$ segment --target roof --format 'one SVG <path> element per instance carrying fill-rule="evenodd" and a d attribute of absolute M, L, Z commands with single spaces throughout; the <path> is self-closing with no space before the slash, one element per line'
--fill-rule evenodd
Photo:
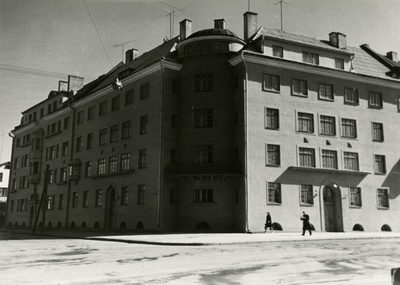
<path fill-rule="evenodd" d="M 174 39 L 166 41 L 162 44 L 138 57 L 129 63 L 126 64 L 120 63 L 108 72 L 108 73 L 101 76 L 95 80 L 87 84 L 78 91 L 74 97 L 74 101 L 79 100 L 87 96 L 91 93 L 95 92 L 115 82 L 115 79 L 118 78 L 120 73 L 128 69 L 132 72 L 134 72 L 144 68 L 156 62 L 165 57 L 170 56 L 172 50 L 175 45 L 178 41 L 179 37 L 172 38 Z"/>
<path fill-rule="evenodd" d="M 333 46 L 327 41 L 307 36 L 288 33 L 282 30 L 266 28 L 263 27 L 258 33 L 263 36 L 271 38 L 303 45 L 305 45 L 321 49 L 327 49 L 333 52 L 344 52 L 350 55 L 354 55 L 352 62 L 353 72 L 360 74 L 387 79 L 392 78 L 387 74 L 391 71 L 393 71 L 393 67 L 400 69 L 400 63 L 392 61 L 386 57 L 376 53 L 366 45 L 359 47 L 348 46 L 344 49 L 337 48 Z M 367 46 L 368 49 L 364 47 Z"/>
<path fill-rule="evenodd" d="M 213 36 L 217 35 L 221 36 L 228 36 L 232 37 L 239 38 L 237 35 L 229 30 L 220 28 L 210 28 L 212 29 L 207 29 L 201 30 L 190 35 L 187 39 L 204 36 Z"/>
<path fill-rule="evenodd" d="M 162 58 L 170 56 L 172 50 L 176 43 L 178 42 L 179 36 L 178 36 L 170 40 L 166 41 L 160 45 L 138 57 L 129 63 L 119 66 L 112 72 L 108 74 L 106 78 L 90 92 L 94 92 L 103 88 L 113 83 L 118 76 L 120 72 L 125 71 L 123 70 L 129 69 L 133 72 L 137 71 L 146 67 L 162 59 Z"/>
<path fill-rule="evenodd" d="M 263 27 L 260 32 L 266 37 L 269 37 L 299 44 L 311 46 L 319 48 L 327 49 L 338 52 L 344 52 L 350 54 L 348 50 L 335 47 L 331 45 L 328 41 L 322 40 L 312 37 L 296 34 L 289 33 L 281 30 L 268 28 Z"/>

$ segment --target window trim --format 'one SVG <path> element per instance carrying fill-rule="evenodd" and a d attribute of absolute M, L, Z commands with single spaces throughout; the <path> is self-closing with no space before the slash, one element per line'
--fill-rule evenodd
<path fill-rule="evenodd" d="M 343 96 L 344 104 L 349 105 L 358 106 L 359 104 L 359 92 L 358 88 L 346 87 L 345 85 L 344 90 Z M 346 90 L 355 90 L 356 92 L 356 100 L 357 98 L 356 102 L 353 102 L 346 100 Z"/>
<path fill-rule="evenodd" d="M 334 102 L 335 101 L 335 97 L 334 86 L 333 84 L 323 83 L 324 82 L 319 82 L 318 85 L 318 99 L 322 101 Z M 329 86 L 331 88 L 332 98 L 329 98 L 321 97 L 321 87 L 324 87 L 326 93 L 326 88 Z"/>
<path fill-rule="evenodd" d="M 299 198 L 300 206 L 311 207 L 313 207 L 315 203 L 314 202 L 314 188 L 312 184 L 300 184 L 299 187 Z M 303 202 L 302 199 L 302 186 L 311 186 L 311 195 L 312 203 Z"/>
<path fill-rule="evenodd" d="M 315 124 L 314 113 L 310 113 L 296 110 L 296 133 L 298 133 L 310 135 L 315 135 Z M 299 130 L 300 125 L 299 122 L 299 113 L 305 114 L 312 115 L 312 131 L 303 131 Z"/>
<path fill-rule="evenodd" d="M 281 91 L 281 83 L 280 76 L 278 75 L 265 72 L 263 72 L 262 90 L 262 91 L 274 93 L 280 93 Z M 268 88 L 266 85 L 266 77 L 270 77 L 271 79 L 271 88 Z M 277 84 L 277 89 L 274 89 L 273 86 L 272 81 L 273 78 L 277 78 L 278 86 Z"/>
<path fill-rule="evenodd" d="M 386 157 L 385 155 L 379 154 L 374 153 L 373 155 L 374 167 L 374 174 L 377 175 L 386 175 L 387 173 L 387 168 L 386 163 L 387 165 L 386 161 L 387 163 Z M 376 166 L 376 157 L 378 156 L 383 157 L 384 161 L 383 160 L 384 165 L 383 163 L 384 171 L 382 172 L 378 172 Z"/>
<path fill-rule="evenodd" d="M 270 130 L 279 130 L 280 128 L 280 109 L 274 108 L 264 107 L 264 114 L 265 124 L 264 128 Z M 268 110 L 272 110 L 277 111 L 277 127 L 269 127 L 268 124 Z"/>
<path fill-rule="evenodd" d="M 353 119 L 345 117 L 341 117 L 339 118 L 340 126 L 340 137 L 344 139 L 357 140 L 358 138 L 357 121 L 356 119 Z M 355 135 L 354 137 L 344 136 L 343 131 L 343 124 L 342 126 L 343 120 L 351 120 L 355 122 Z"/>
<path fill-rule="evenodd" d="M 303 79 L 295 78 L 292 77 L 291 86 L 291 95 L 294 96 L 302 97 L 304 98 L 308 98 L 308 81 Z M 300 84 L 301 82 L 305 82 L 305 88 L 306 86 L 305 93 L 306 94 L 299 93 L 295 93 L 294 90 L 294 82 L 297 81 L 299 82 L 299 87 L 301 86 Z"/>
<path fill-rule="evenodd" d="M 382 210 L 389 210 L 390 208 L 390 188 L 388 187 L 380 187 L 376 189 L 377 207 L 377 209 Z M 379 206 L 379 190 L 386 190 L 387 192 L 387 202 L 388 206 L 387 207 L 381 206 Z"/>
<path fill-rule="evenodd" d="M 362 208 L 362 188 L 360 187 L 349 187 L 348 189 L 349 205 L 350 208 L 358 209 Z M 352 205 L 351 202 L 352 201 L 351 196 L 351 190 L 354 189 L 359 189 L 360 201 L 360 205 Z"/>
<path fill-rule="evenodd" d="M 266 204 L 269 205 L 282 205 L 282 183 L 276 182 L 266 181 Z M 279 186 L 279 200 L 278 202 L 272 201 L 270 201 L 269 196 L 270 186 L 269 188 L 269 183 L 278 184 Z M 274 191 L 277 188 L 273 188 Z"/>
<path fill-rule="evenodd" d="M 278 144 L 274 144 L 266 143 L 265 146 L 265 165 L 271 167 L 280 167 L 282 162 L 281 155 L 281 146 Z M 277 163 L 270 163 L 269 159 L 269 155 L 268 146 L 272 146 L 277 147 L 278 156 L 277 161 L 278 159 Z"/>
<path fill-rule="evenodd" d="M 320 136 L 333 137 L 337 137 L 337 121 L 336 116 L 322 114 L 318 113 L 318 133 Z M 334 121 L 333 122 L 334 134 L 332 134 L 322 133 L 322 123 L 321 118 L 322 116 L 325 117 L 333 118 Z"/>
<path fill-rule="evenodd" d="M 368 93 L 368 108 L 375 109 L 383 109 L 383 96 L 382 92 L 373 91 L 369 90 Z M 373 94 L 379 94 L 380 96 L 380 104 L 379 106 L 373 105 L 371 103 L 371 95 Z"/>
<path fill-rule="evenodd" d="M 310 168 L 317 168 L 317 160 L 316 156 L 317 152 L 316 153 L 316 148 L 300 146 L 297 146 L 297 164 L 299 167 Z M 311 166 L 305 166 L 301 165 L 300 153 L 300 149 L 310 149 L 314 151 L 313 164 L 315 165 Z"/>
<path fill-rule="evenodd" d="M 377 122 L 371 122 L 371 130 L 372 142 L 376 142 L 380 143 L 384 142 L 385 138 L 384 135 L 384 128 L 383 123 Z M 374 139 L 374 133 L 375 127 L 374 129 L 374 124 L 379 124 L 381 128 L 380 129 L 381 135 L 381 139 L 379 140 Z"/>

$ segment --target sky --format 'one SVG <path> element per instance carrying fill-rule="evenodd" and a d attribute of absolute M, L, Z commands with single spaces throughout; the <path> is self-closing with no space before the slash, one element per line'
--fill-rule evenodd
<path fill-rule="evenodd" d="M 128 49 L 135 48 L 139 50 L 139 55 L 161 44 L 164 38 L 170 37 L 171 14 L 174 10 L 173 36 L 179 35 L 179 22 L 184 19 L 192 20 L 192 32 L 213 27 L 213 19 L 225 19 L 227 29 L 243 38 L 243 13 L 249 10 L 258 14 L 258 26 L 279 29 L 281 24 L 279 0 L 218 0 L 30 0 L 0 0 L 0 163 L 11 160 L 12 139 L 9 134 L 20 122 L 22 112 L 46 98 L 51 90 L 57 90 L 59 80 L 67 80 L 67 75 L 75 75 L 85 78 L 85 84 L 107 72 L 121 61 L 123 53 Z M 400 52 L 400 0 L 283 0 L 283 31 L 327 40 L 330 32 L 340 32 L 347 35 L 347 44 L 351 46 L 359 46 L 366 43 L 377 52 L 384 54 L 389 51 Z"/>

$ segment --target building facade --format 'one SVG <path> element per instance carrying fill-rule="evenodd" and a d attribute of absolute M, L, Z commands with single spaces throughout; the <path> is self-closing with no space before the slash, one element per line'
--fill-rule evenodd
<path fill-rule="evenodd" d="M 301 227 L 300 217 L 305 210 L 310 216 L 314 229 L 320 231 L 375 231 L 400 230 L 396 222 L 400 207 L 398 180 L 400 137 L 395 127 L 399 124 L 400 66 L 395 52 L 382 56 L 368 46 L 348 47 L 345 34 L 334 32 L 322 40 L 257 26 L 257 14 L 248 11 L 244 16 L 244 39 L 226 29 L 224 19 L 214 20 L 214 28 L 191 32 L 192 21 L 185 20 L 180 23 L 180 35 L 139 56 L 134 48 L 126 52 L 126 61 L 89 84 L 83 85 L 83 79 L 71 76 L 67 82 L 60 82 L 58 90 L 50 92 L 48 98 L 24 112 L 21 124 L 12 131 L 14 136 L 7 216 L 7 226 L 83 227 L 107 229 L 190 230 L 242 231 L 256 232 L 263 230 L 266 212 L 270 212 L 276 229 L 295 231 Z"/>
<path fill-rule="evenodd" d="M 6 211 L 7 195 L 8 191 L 10 162 L 0 163 L 0 227 L 2 227 L 5 221 Z"/>

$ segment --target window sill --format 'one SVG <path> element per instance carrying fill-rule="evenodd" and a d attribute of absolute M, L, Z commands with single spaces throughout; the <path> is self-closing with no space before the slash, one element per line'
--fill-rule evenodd
<path fill-rule="evenodd" d="M 281 130 L 278 128 L 273 128 L 265 127 L 266 130 L 277 131 Z"/>
<path fill-rule="evenodd" d="M 266 164 L 266 167 L 280 168 L 281 166 L 282 165 L 270 164 Z"/>
<path fill-rule="evenodd" d="M 314 207 L 314 204 L 300 204 L 301 207 Z"/>
<path fill-rule="evenodd" d="M 263 88 L 262 91 L 272 93 L 279 94 L 282 92 L 279 90 L 267 89 Z"/>
<path fill-rule="evenodd" d="M 298 97 L 308 98 L 308 94 L 303 94 L 305 95 L 301 94 L 295 94 L 293 93 L 290 95 Z"/>
<path fill-rule="evenodd" d="M 344 102 L 345 105 L 358 106 L 359 106 L 359 103 L 349 102 Z"/>
<path fill-rule="evenodd" d="M 371 109 L 375 109 L 379 110 L 383 109 L 383 106 L 370 106 L 369 104 L 368 108 Z"/>
<path fill-rule="evenodd" d="M 96 179 L 106 177 L 118 175 L 122 175 L 130 173 L 134 173 L 135 171 L 134 169 L 130 169 L 130 170 L 121 171 L 117 172 L 102 174 L 93 175 L 88 177 L 89 178 Z"/>
<path fill-rule="evenodd" d="M 361 204 L 360 206 L 356 205 L 350 205 L 350 208 L 353 209 L 361 209 L 362 208 Z"/>
<path fill-rule="evenodd" d="M 60 185 L 64 185 L 67 184 L 67 181 L 61 181 L 63 182 L 58 182 L 54 184 Z"/>
<path fill-rule="evenodd" d="M 282 203 L 279 203 L 267 202 L 267 205 L 274 206 L 282 206 Z"/>
<path fill-rule="evenodd" d="M 390 210 L 390 207 L 378 207 L 378 210 Z"/>
<path fill-rule="evenodd" d="M 335 101 L 333 97 L 333 99 L 327 98 L 323 98 L 319 96 L 318 98 L 320 101 L 324 101 L 333 102 Z"/>
<path fill-rule="evenodd" d="M 373 174 L 383 176 L 387 174 L 388 173 L 384 173 L 376 172 Z"/>
<path fill-rule="evenodd" d="M 380 141 L 376 140 L 373 140 L 374 143 L 384 143 L 384 140 L 378 140 Z"/>

